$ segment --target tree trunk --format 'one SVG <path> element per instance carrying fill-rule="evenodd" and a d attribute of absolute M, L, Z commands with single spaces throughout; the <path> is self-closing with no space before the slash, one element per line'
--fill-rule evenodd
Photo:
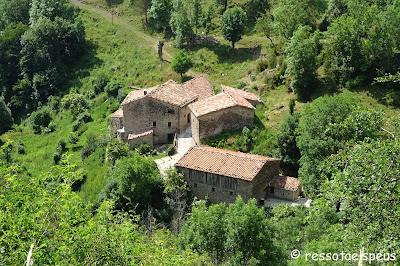
<path fill-rule="evenodd" d="M 145 20 L 146 26 L 148 24 L 148 20 L 147 11 L 148 7 L 147 6 L 147 0 L 144 0 L 144 6 L 145 16 Z"/>
<path fill-rule="evenodd" d="M 274 48 L 275 46 L 275 45 L 270 36 L 267 36 L 267 37 L 271 42 L 273 46 Z"/>
<path fill-rule="evenodd" d="M 227 8 L 228 0 L 225 0 L 224 7 L 224 12 L 225 12 Z"/>
<path fill-rule="evenodd" d="M 234 51 L 235 47 L 235 42 L 232 42 L 232 48 Z"/>

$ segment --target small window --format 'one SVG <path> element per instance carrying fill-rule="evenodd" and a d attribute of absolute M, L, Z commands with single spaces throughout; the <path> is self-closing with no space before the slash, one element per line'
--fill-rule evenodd
<path fill-rule="evenodd" d="M 173 114 L 175 114 L 175 110 L 172 109 L 168 109 L 168 113 Z"/>
<path fill-rule="evenodd" d="M 171 128 L 172 123 L 170 122 L 168 122 L 168 128 Z"/>
<path fill-rule="evenodd" d="M 197 183 L 194 183 L 194 187 L 197 188 Z"/>
<path fill-rule="evenodd" d="M 234 193 L 233 191 L 230 191 L 230 192 L 231 197 Z"/>
<path fill-rule="evenodd" d="M 156 127 L 156 123 L 157 122 L 153 121 L 153 127 Z"/>
<path fill-rule="evenodd" d="M 215 192 L 215 188 L 213 186 L 212 188 L 212 192 Z"/>

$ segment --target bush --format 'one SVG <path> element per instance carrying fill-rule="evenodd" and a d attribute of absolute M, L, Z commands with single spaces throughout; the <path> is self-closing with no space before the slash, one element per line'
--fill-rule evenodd
<path fill-rule="evenodd" d="M 52 118 L 51 117 L 50 111 L 47 109 L 40 109 L 42 110 L 33 113 L 32 116 L 32 127 L 35 133 L 38 134 L 42 132 L 42 129 L 48 127 L 50 123 Z"/>
<path fill-rule="evenodd" d="M 72 94 L 65 95 L 62 99 L 60 103 L 61 107 L 65 110 L 70 110 L 73 115 L 76 116 L 83 112 L 87 111 L 89 107 L 89 104 L 84 95 L 76 93 L 70 93 Z"/>
<path fill-rule="evenodd" d="M 60 97 L 52 96 L 50 96 L 48 102 L 48 104 L 53 111 L 57 112 L 59 110 L 60 104 Z"/>
<path fill-rule="evenodd" d="M 25 148 L 23 143 L 18 143 L 17 148 L 18 155 L 19 154 L 25 154 Z"/>
<path fill-rule="evenodd" d="M 170 156 L 174 155 L 175 153 L 175 146 L 171 144 L 170 144 L 167 149 L 166 152 L 167 155 Z"/>
<path fill-rule="evenodd" d="M 262 72 L 267 69 L 268 69 L 268 65 L 269 65 L 267 60 L 261 59 L 262 60 L 258 60 L 257 64 L 256 69 L 258 72 Z"/>
<path fill-rule="evenodd" d="M 137 149 L 137 151 L 140 152 L 138 153 L 142 155 L 149 154 L 152 152 L 152 149 L 150 145 L 146 143 L 144 143 L 140 145 Z"/>
<path fill-rule="evenodd" d="M 47 128 L 48 128 L 48 132 L 54 132 L 56 129 L 56 124 L 54 122 L 50 122 Z"/>
<path fill-rule="evenodd" d="M 123 103 L 121 102 L 125 99 L 126 95 L 125 91 L 123 89 L 119 89 L 118 92 L 117 98 L 120 103 Z"/>
<path fill-rule="evenodd" d="M 246 82 L 240 81 L 236 84 L 236 88 L 238 89 L 242 89 L 248 84 L 244 83 Z"/>
<path fill-rule="evenodd" d="M 99 94 L 104 91 L 104 89 L 108 83 L 109 81 L 108 77 L 103 73 L 100 73 L 93 82 L 94 93 Z"/>
<path fill-rule="evenodd" d="M 61 138 L 61 140 L 60 138 L 56 146 L 56 148 L 57 152 L 61 153 L 65 151 L 66 147 L 66 142 L 65 140 Z"/>
<path fill-rule="evenodd" d="M 114 97 L 118 96 L 119 90 L 123 88 L 123 85 L 119 82 L 114 79 L 106 85 L 104 89 L 108 96 L 113 97 Z"/>
<path fill-rule="evenodd" d="M 68 140 L 69 143 L 73 145 L 77 143 L 79 140 L 77 133 L 73 132 L 72 131 L 69 135 Z"/>
<path fill-rule="evenodd" d="M 76 122 L 77 120 L 80 124 L 85 123 L 92 121 L 91 114 L 90 116 L 89 112 L 85 111 L 83 113 L 79 114 L 76 120 Z"/>
<path fill-rule="evenodd" d="M 86 137 L 86 144 L 82 150 L 81 155 L 81 157 L 83 161 L 93 153 L 95 152 L 95 151 L 98 146 L 97 139 L 95 134 L 88 134 Z"/>
<path fill-rule="evenodd" d="M 74 121 L 72 124 L 72 129 L 74 132 L 78 130 L 82 123 L 78 121 Z"/>
<path fill-rule="evenodd" d="M 122 142 L 115 138 L 114 138 L 107 144 L 106 155 L 106 161 L 110 161 L 114 163 L 115 161 L 127 156 L 129 152 L 129 148 L 128 144 Z"/>
<path fill-rule="evenodd" d="M 57 152 L 53 154 L 53 160 L 55 165 L 59 164 L 59 163 L 61 159 L 61 154 Z"/>

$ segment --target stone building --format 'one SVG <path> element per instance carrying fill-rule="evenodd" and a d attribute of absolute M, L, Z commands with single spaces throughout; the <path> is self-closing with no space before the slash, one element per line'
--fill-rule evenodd
<path fill-rule="evenodd" d="M 236 89 L 230 87 L 222 86 L 223 92 L 217 95 L 203 99 L 194 103 L 189 106 L 192 114 L 191 119 L 192 135 L 195 142 L 199 144 L 202 139 L 217 135 L 224 130 L 241 128 L 250 125 L 254 122 L 254 111 L 257 104 L 262 103 L 261 99 L 257 96 L 255 94 Z"/>
<path fill-rule="evenodd" d="M 280 161 L 279 159 L 221 149 L 205 146 L 197 146 L 191 148 L 176 164 L 177 169 L 184 175 L 186 180 L 190 185 L 195 196 L 203 200 L 207 195 L 212 203 L 226 202 L 230 203 L 234 202 L 238 194 L 246 201 L 251 198 L 259 200 L 266 198 L 269 192 L 268 185 L 274 178 L 279 175 L 279 168 Z"/>
<path fill-rule="evenodd" d="M 190 110 L 188 105 L 200 99 L 204 99 L 213 95 L 213 88 L 211 83 L 205 78 L 201 76 L 183 84 L 179 84 L 171 80 L 161 85 L 145 89 L 137 90 L 130 92 L 122 103 L 122 108 L 114 113 L 110 117 L 111 129 L 117 131 L 118 136 L 123 142 L 128 142 L 131 148 L 134 148 L 145 142 L 153 146 L 168 143 L 172 143 L 175 135 L 185 130 L 190 124 Z"/>
<path fill-rule="evenodd" d="M 278 175 L 269 183 L 269 187 L 270 191 L 269 190 L 270 197 L 278 198 L 288 200 L 294 201 L 297 200 L 300 195 L 302 188 L 301 190 L 301 185 L 298 179 L 297 178 L 280 175 Z"/>

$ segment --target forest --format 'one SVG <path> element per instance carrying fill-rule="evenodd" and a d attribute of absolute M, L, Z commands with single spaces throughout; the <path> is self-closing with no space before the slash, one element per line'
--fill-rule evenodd
<path fill-rule="evenodd" d="M 38 0 L 0 0 L 0 265 L 59 265 L 109 264 L 122 265 L 321 265 L 398 265 L 400 257 L 400 56 L 400 0 Z M 228 130 L 202 143 L 214 147 L 280 158 L 281 174 L 299 178 L 306 197 L 313 200 L 310 207 L 281 204 L 271 207 L 261 206 L 254 200 L 244 201 L 239 195 L 233 204 L 215 204 L 194 197 L 182 174 L 171 168 L 163 178 L 154 160 L 172 155 L 173 148 L 160 153 L 145 144 L 134 150 L 116 138 L 109 129 L 109 115 L 116 111 L 128 93 L 134 89 L 155 86 L 171 79 L 183 82 L 200 75 L 207 77 L 219 94 L 222 84 L 256 93 L 265 102 L 255 110 L 255 124 L 240 130 Z M 342 252 L 366 256 L 361 260 L 341 259 L 312 260 L 304 254 L 338 254 Z M 157 52 L 159 43 L 164 43 L 161 59 Z M 302 253 L 297 259 L 292 256 L 294 249 Z"/>

